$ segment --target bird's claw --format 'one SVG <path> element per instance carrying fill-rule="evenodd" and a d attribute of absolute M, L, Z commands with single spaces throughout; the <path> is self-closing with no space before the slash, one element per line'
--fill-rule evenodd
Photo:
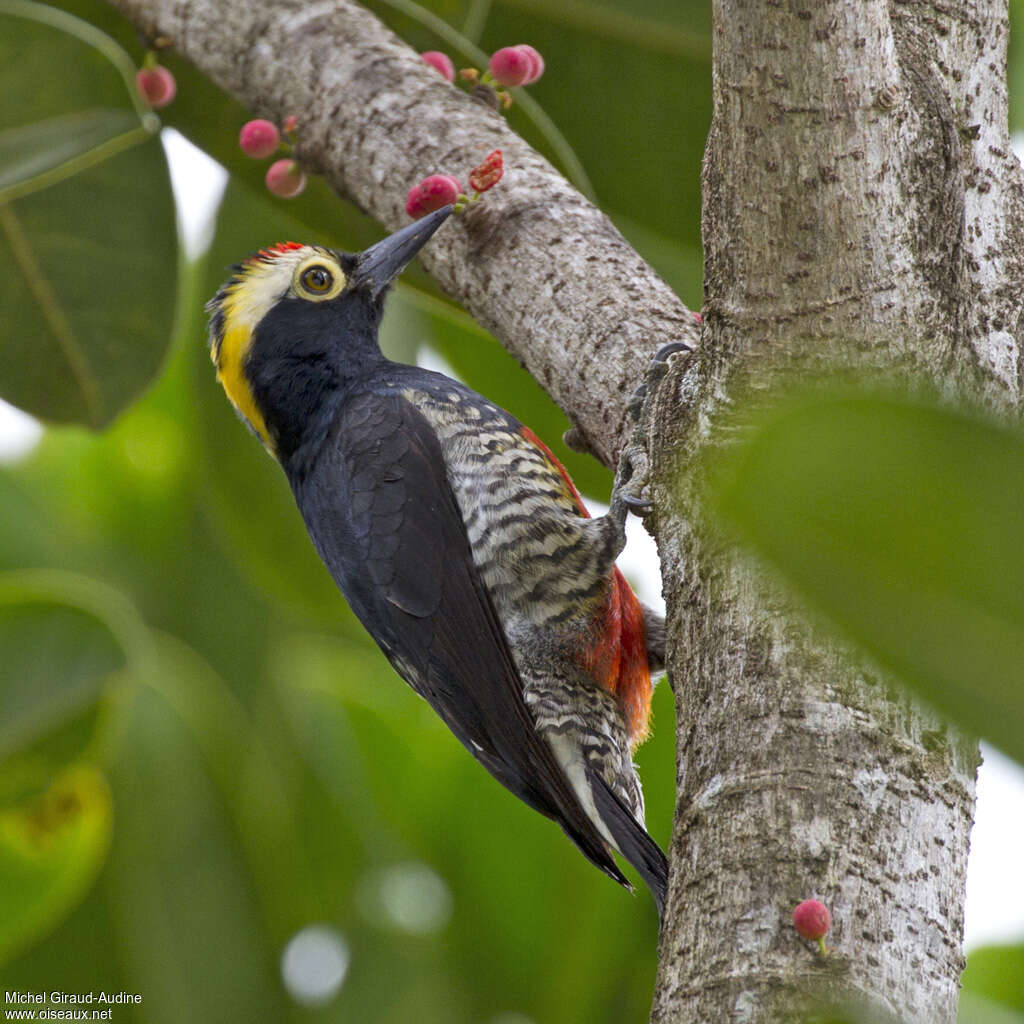
<path fill-rule="evenodd" d="M 635 422 L 642 422 L 645 404 L 649 393 L 653 393 L 668 369 L 671 357 L 681 352 L 691 353 L 694 349 L 687 343 L 675 341 L 664 344 L 657 350 L 648 366 L 644 381 L 635 389 L 627 403 L 627 408 Z"/>
<path fill-rule="evenodd" d="M 613 509 L 617 506 L 623 522 L 628 511 L 640 517 L 648 515 L 654 509 L 654 502 L 644 496 L 648 478 L 648 459 L 645 451 L 639 445 L 631 444 L 625 447 L 620 454 L 612 496 Z"/>
<path fill-rule="evenodd" d="M 633 391 L 627 403 L 627 408 L 633 420 L 638 421 L 641 416 L 647 392 L 647 385 L 644 381 Z"/>
<path fill-rule="evenodd" d="M 641 518 L 645 517 L 653 511 L 654 505 L 653 500 L 643 498 L 627 494 L 622 497 L 623 502 L 633 514 Z"/>
<path fill-rule="evenodd" d="M 635 440 L 643 434 L 643 424 L 647 414 L 647 405 L 661 380 L 668 371 L 669 361 L 677 353 L 694 351 L 688 343 L 674 341 L 663 345 L 658 349 L 648 367 L 645 378 L 634 390 L 627 403 L 627 408 L 635 423 L 642 424 L 635 429 L 634 441 L 627 445 L 620 454 L 612 496 L 612 508 L 619 522 L 624 524 L 627 514 L 632 513 L 643 519 L 654 510 L 654 502 L 644 494 L 648 478 L 648 462 L 646 451 Z"/>
<path fill-rule="evenodd" d="M 685 351 L 688 352 L 693 352 L 693 347 L 685 342 L 674 341 L 662 345 L 656 352 L 652 360 L 654 364 L 667 363 L 672 355 Z"/>

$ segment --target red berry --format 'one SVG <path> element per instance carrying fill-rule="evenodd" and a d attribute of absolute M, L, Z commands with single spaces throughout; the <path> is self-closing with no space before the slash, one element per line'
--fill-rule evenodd
<path fill-rule="evenodd" d="M 498 149 L 488 154 L 480 165 L 472 170 L 469 177 L 469 184 L 478 194 L 490 189 L 499 181 L 503 174 L 503 164 L 502 151 Z"/>
<path fill-rule="evenodd" d="M 422 61 L 437 71 L 449 82 L 453 82 L 455 75 L 455 69 L 452 60 L 444 53 L 440 51 L 428 51 L 420 54 Z"/>
<path fill-rule="evenodd" d="M 822 939 L 831 926 L 830 913 L 826 906 L 817 900 L 804 900 L 793 910 L 793 924 L 798 933 L 804 938 L 817 941 Z"/>
<path fill-rule="evenodd" d="M 534 68 L 534 63 L 529 56 L 518 47 L 505 47 L 495 52 L 490 59 L 488 69 L 493 79 L 502 86 L 517 86 L 525 83 L 529 78 L 531 72 Z"/>
<path fill-rule="evenodd" d="M 530 71 L 523 83 L 525 86 L 531 84 L 539 79 L 545 70 L 545 64 L 543 59 L 537 50 L 528 44 L 519 44 L 515 48 L 524 54 L 527 58 L 530 64 Z"/>
<path fill-rule="evenodd" d="M 701 313 L 697 312 L 693 312 L 692 316 L 694 320 L 698 325 L 702 324 L 703 319 Z"/>
<path fill-rule="evenodd" d="M 459 181 L 450 175 L 436 174 L 427 177 L 411 188 L 408 194 L 405 208 L 408 215 L 416 220 L 444 206 L 454 203 L 462 190 Z"/>
<path fill-rule="evenodd" d="M 265 177 L 266 186 L 270 192 L 283 198 L 292 198 L 302 192 L 306 183 L 305 174 L 294 159 L 284 158 L 273 163 L 269 168 Z"/>
<path fill-rule="evenodd" d="M 171 103 L 176 94 L 176 82 L 170 70 L 160 64 L 150 68 L 141 68 L 136 75 L 136 85 L 139 93 L 149 106 L 155 109 L 161 109 Z"/>
<path fill-rule="evenodd" d="M 274 153 L 279 145 L 280 135 L 276 126 L 267 120 L 255 119 L 244 124 L 240 132 L 239 139 L 240 148 L 247 156 L 258 159 L 266 158 Z"/>

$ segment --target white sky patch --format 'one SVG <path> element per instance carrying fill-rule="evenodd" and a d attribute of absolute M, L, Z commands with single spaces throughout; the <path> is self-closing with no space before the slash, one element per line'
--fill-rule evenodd
<path fill-rule="evenodd" d="M 227 170 L 171 127 L 161 131 L 161 140 L 167 156 L 173 190 L 177 204 L 179 230 L 187 256 L 191 259 L 198 258 L 209 246 L 213 237 L 215 218 L 228 178 Z"/>
<path fill-rule="evenodd" d="M 429 345 L 421 344 L 416 353 L 416 362 L 419 367 L 431 371 L 441 373 L 459 382 L 464 383 L 457 373 L 445 359 Z"/>
<path fill-rule="evenodd" d="M 1021 870 L 1021 851 L 1024 847 L 1024 768 L 987 745 L 982 744 L 984 763 L 979 771 L 977 809 L 968 863 L 967 894 L 965 917 L 965 947 L 970 948 L 986 944 L 1024 940 L 1024 874 Z"/>
<path fill-rule="evenodd" d="M 15 463 L 28 456 L 34 450 L 42 436 L 44 427 L 37 419 L 0 399 L 0 463 L 7 464 Z"/>

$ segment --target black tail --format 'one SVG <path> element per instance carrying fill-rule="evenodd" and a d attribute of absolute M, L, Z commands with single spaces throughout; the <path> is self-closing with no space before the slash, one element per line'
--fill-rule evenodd
<path fill-rule="evenodd" d="M 588 766 L 587 774 L 597 812 L 613 838 L 619 850 L 638 872 L 651 891 L 657 906 L 659 921 L 663 918 L 667 887 L 668 863 L 666 855 L 639 823 L 625 804 L 611 789 L 600 775 Z"/>

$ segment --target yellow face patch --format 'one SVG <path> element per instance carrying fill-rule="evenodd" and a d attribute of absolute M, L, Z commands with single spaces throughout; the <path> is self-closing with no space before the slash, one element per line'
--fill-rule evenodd
<path fill-rule="evenodd" d="M 346 277 L 333 252 L 315 247 L 287 243 L 260 253 L 243 263 L 237 275 L 225 285 L 207 307 L 212 316 L 213 331 L 211 357 L 217 369 L 217 376 L 228 397 L 271 453 L 275 454 L 273 442 L 245 371 L 245 363 L 251 349 L 256 328 L 273 307 L 289 296 L 313 302 L 325 301 L 335 298 L 345 289 Z"/>

